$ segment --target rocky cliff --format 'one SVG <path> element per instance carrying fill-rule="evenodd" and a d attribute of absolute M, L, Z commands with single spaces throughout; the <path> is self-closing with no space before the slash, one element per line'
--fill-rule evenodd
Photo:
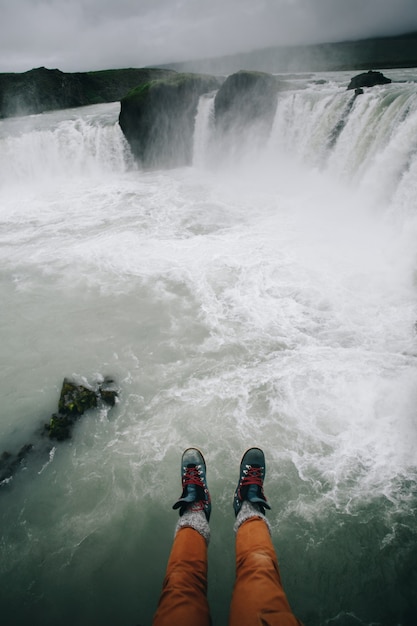
<path fill-rule="evenodd" d="M 219 81 L 216 77 L 194 74 L 177 74 L 168 78 L 150 81 L 137 87 L 121 100 L 120 125 L 139 164 L 145 167 L 172 167 L 189 164 L 192 158 L 192 146 L 195 118 L 200 95 L 218 89 Z"/>
<path fill-rule="evenodd" d="M 214 103 L 214 123 L 220 152 L 224 154 L 244 146 L 251 145 L 264 141 L 271 129 L 277 104 L 278 92 L 287 85 L 270 74 L 260 72 L 240 71 L 222 80 L 212 76 L 192 74 L 179 74 L 173 77 L 144 84 L 133 90 L 122 100 L 119 121 L 122 129 L 139 164 L 144 167 L 173 167 L 190 164 L 192 159 L 192 147 L 195 122 L 199 97 L 203 94 L 217 90 Z"/>
<path fill-rule="evenodd" d="M 22 73 L 0 73 L 0 118 L 39 113 L 56 109 L 68 108 L 120 100 L 129 90 L 136 86 L 154 79 L 175 75 L 174 71 L 157 69 L 126 69 L 79 73 L 65 73 L 57 69 L 48 69 L 41 67 Z"/>
<path fill-rule="evenodd" d="M 250 148 L 265 141 L 271 130 L 277 105 L 278 92 L 282 85 L 276 77 L 267 73 L 248 71 L 243 70 L 227 77 L 216 95 L 215 102 L 215 124 L 218 144 L 221 148 L 223 154 Z"/>

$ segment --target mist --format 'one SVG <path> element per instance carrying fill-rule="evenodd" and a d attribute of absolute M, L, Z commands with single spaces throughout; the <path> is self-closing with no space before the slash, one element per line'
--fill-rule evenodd
<path fill-rule="evenodd" d="M 118 102 L 0 121 L 1 293 L 3 303 L 0 327 L 4 368 L 1 384 L 0 453 L 33 442 L 34 450 L 1 488 L 1 613 L 4 624 L 80 626 L 150 625 L 158 601 L 177 516 L 171 506 L 180 489 L 179 459 L 186 445 L 200 446 L 205 455 L 213 504 L 209 553 L 209 597 L 214 625 L 226 626 L 234 578 L 233 493 L 242 451 L 255 442 L 264 449 L 268 465 L 266 492 L 273 508 L 268 514 L 288 598 L 297 617 L 310 626 L 360 624 L 415 626 L 417 541 L 415 520 L 417 471 L 415 288 L 417 219 L 415 210 L 417 101 L 414 69 L 392 71 L 393 83 L 357 96 L 346 90 L 346 72 L 334 73 L 329 81 L 297 75 L 280 95 L 266 127 L 255 117 L 261 106 L 239 107 L 221 121 L 212 88 L 199 99 L 194 131 L 192 164 L 144 169 L 134 162 L 118 121 Z M 42 453 L 39 430 L 56 407 L 64 375 L 92 381 L 109 374 L 118 385 L 121 400 L 110 411 L 92 410 L 75 424 L 70 441 L 55 442 L 49 456 Z"/>
<path fill-rule="evenodd" d="M 132 0 L 123 0 L 117 4 L 110 0 L 79 0 L 69 3 L 62 0 L 22 0 L 18 3 L 2 2 L 2 18 L 0 26 L 0 71 L 25 71 L 37 66 L 56 67 L 65 71 L 76 71 L 124 67 L 135 67 L 231 54 L 276 45 L 293 45 L 339 41 L 402 33 L 417 30 L 417 6 L 414 0 L 399 0 L 395 4 L 376 0 L 352 0 L 348 3 L 341 0 L 265 0 L 254 3 L 249 0 L 218 0 L 208 3 L 191 0 L 146 0 L 139 2 Z"/>

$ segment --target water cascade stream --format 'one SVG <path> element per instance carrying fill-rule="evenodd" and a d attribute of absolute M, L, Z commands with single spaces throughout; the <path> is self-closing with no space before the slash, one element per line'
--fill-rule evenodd
<path fill-rule="evenodd" d="M 375 88 L 353 100 L 344 73 L 294 78 L 292 88 L 280 94 L 271 134 L 260 148 L 237 136 L 233 162 L 218 150 L 213 133 L 213 96 L 201 98 L 196 121 L 193 167 L 146 171 L 135 168 L 117 121 L 117 103 L 0 121 L 0 328 L 2 352 L 0 451 L 17 449 L 33 437 L 56 408 L 63 376 L 92 380 L 111 374 L 120 386 L 120 403 L 112 410 L 93 411 L 78 422 L 70 442 L 58 443 L 47 460 L 34 452 L 12 479 L 0 486 L 1 552 L 0 616 L 3 624 L 103 626 L 114 624 L 151 626 L 177 517 L 170 507 L 179 493 L 180 452 L 189 445 L 199 446 L 206 456 L 213 507 L 209 556 L 209 597 L 215 626 L 225 626 L 234 576 L 233 513 L 231 501 L 242 451 L 253 444 L 262 446 L 267 458 L 266 492 L 273 508 L 269 516 L 287 593 L 295 612 L 308 626 L 411 625 L 416 623 L 417 387 L 416 335 L 417 137 L 416 85 L 412 71 L 391 73 L 399 82 Z"/>

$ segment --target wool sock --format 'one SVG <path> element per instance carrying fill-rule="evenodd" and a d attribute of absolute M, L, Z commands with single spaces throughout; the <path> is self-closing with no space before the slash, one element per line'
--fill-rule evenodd
<path fill-rule="evenodd" d="M 178 521 L 176 526 L 175 533 L 182 528 L 186 527 L 190 527 L 197 531 L 201 535 L 202 535 L 208 546 L 210 539 L 210 528 L 204 512 L 200 510 L 194 510 L 191 508 L 187 509 Z"/>
<path fill-rule="evenodd" d="M 261 512 L 259 507 L 257 504 L 249 502 L 248 500 L 244 500 L 242 504 L 241 508 L 236 518 L 234 526 L 234 532 L 236 533 L 239 527 L 246 521 L 253 517 L 257 517 L 263 520 L 266 524 L 270 533 L 271 533 L 271 529 L 270 524 L 265 515 Z"/>

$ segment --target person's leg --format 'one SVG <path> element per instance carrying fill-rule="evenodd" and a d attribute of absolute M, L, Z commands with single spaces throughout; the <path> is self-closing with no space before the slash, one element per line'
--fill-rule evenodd
<path fill-rule="evenodd" d="M 186 521 L 191 526 L 182 526 L 177 530 L 170 556 L 168 562 L 167 568 L 157 611 L 153 621 L 153 626 L 210 626 L 210 619 L 207 598 L 207 540 L 201 533 L 192 526 L 193 520 L 187 519 L 189 515 L 185 514 L 182 520 Z M 201 517 L 201 525 L 209 525 L 200 511 L 196 516 Z"/>
<path fill-rule="evenodd" d="M 211 622 L 207 598 L 207 550 L 210 534 L 208 522 L 211 510 L 210 498 L 206 481 L 204 459 L 199 451 L 191 448 L 185 451 L 182 458 L 181 472 L 183 491 L 180 499 L 175 503 L 173 508 L 180 508 L 180 519 L 178 523 L 158 606 L 153 622 L 153 626 L 209 626 Z"/>
<path fill-rule="evenodd" d="M 236 578 L 230 610 L 229 626 L 296 626 L 300 623 L 293 614 L 282 586 L 276 554 L 271 539 L 269 525 L 264 514 L 266 508 L 270 508 L 263 492 L 263 481 L 265 474 L 265 461 L 262 451 L 252 447 L 243 457 L 241 465 L 241 473 L 234 499 L 234 506 L 237 517 L 235 526 L 236 534 Z"/>

